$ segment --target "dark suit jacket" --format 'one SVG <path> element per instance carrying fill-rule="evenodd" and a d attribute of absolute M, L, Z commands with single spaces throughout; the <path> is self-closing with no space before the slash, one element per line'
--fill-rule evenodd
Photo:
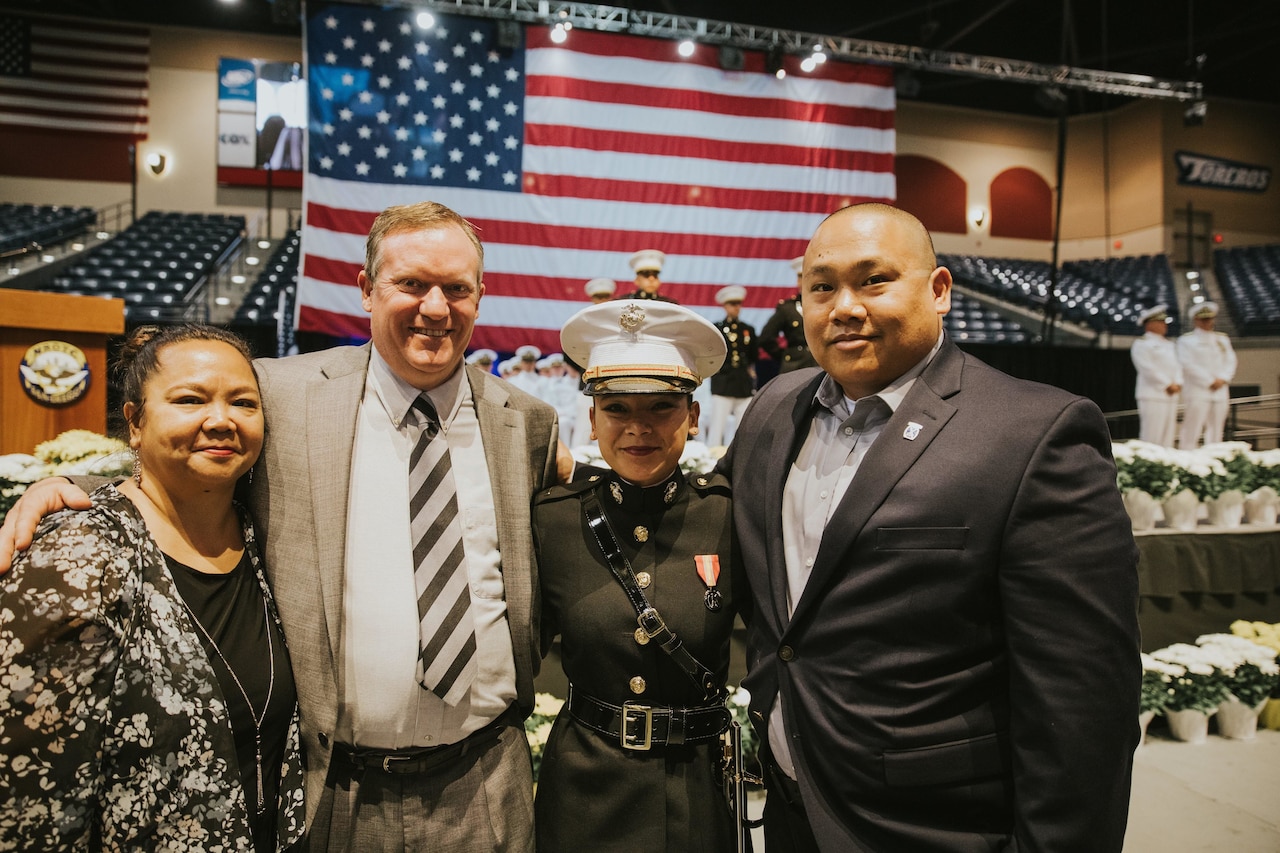
<path fill-rule="evenodd" d="M 306 759 L 308 825 L 315 815 L 328 768 L 339 704 L 347 500 L 357 415 L 370 357 L 370 344 L 359 347 L 341 347 L 283 359 L 258 359 L 254 364 L 262 391 L 268 427 L 263 452 L 255 470 L 250 502 L 290 650 L 302 719 L 302 736 Z M 491 479 L 520 703 L 527 712 L 533 706 L 533 679 L 541 659 L 537 618 L 540 608 L 530 517 L 532 494 L 555 483 L 555 455 L 558 431 L 555 410 L 484 371 L 466 367 Z"/>
<path fill-rule="evenodd" d="M 782 525 L 783 486 L 810 422 L 821 371 L 811 368 L 778 377 L 756 396 L 723 463 L 735 484 L 735 524 L 756 609 L 747 640 L 752 719 L 761 731 L 779 693 L 806 809 L 823 851 L 1120 851 L 1126 824 L 1141 672 L 1136 611 L 1136 547 L 1116 487 L 1108 433 L 1096 405 L 1061 390 L 1008 377 L 945 342 L 872 446 L 826 528 L 807 587 L 788 619 Z"/>

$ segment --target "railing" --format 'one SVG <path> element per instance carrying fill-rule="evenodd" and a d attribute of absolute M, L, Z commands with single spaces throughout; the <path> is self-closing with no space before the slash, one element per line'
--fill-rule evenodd
<path fill-rule="evenodd" d="M 1229 402 L 1228 414 L 1224 428 L 1224 440 L 1243 441 L 1252 445 L 1254 449 L 1268 449 L 1280 446 L 1280 394 L 1232 398 Z M 1104 414 L 1113 435 L 1127 435 L 1134 434 L 1138 431 L 1127 427 L 1137 423 L 1138 409 L 1129 409 Z M 1186 408 L 1179 405 L 1179 420 Z"/>

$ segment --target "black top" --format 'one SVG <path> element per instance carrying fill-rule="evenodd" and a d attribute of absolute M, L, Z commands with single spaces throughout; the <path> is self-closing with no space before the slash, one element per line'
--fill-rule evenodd
<path fill-rule="evenodd" d="M 255 848 L 258 853 L 270 853 L 276 849 L 278 796 L 281 771 L 290 720 L 296 705 L 296 693 L 290 664 L 278 624 L 266 618 L 262 589 L 253 573 L 247 551 L 237 566 L 228 574 L 211 574 L 198 571 L 164 555 L 180 595 L 226 659 L 225 663 L 197 626 L 196 630 L 219 683 L 230 716 Z M 257 774 L 254 714 L 261 712 L 270 688 L 270 700 L 261 730 L 264 811 L 258 813 Z M 225 665 L 229 663 L 254 708 L 247 708 L 243 694 Z M 274 686 L 270 665 L 274 654 Z"/>
<path fill-rule="evenodd" d="M 678 304 L 676 300 L 660 294 L 652 294 L 640 289 L 634 291 L 619 298 L 624 299 L 652 300 Z"/>

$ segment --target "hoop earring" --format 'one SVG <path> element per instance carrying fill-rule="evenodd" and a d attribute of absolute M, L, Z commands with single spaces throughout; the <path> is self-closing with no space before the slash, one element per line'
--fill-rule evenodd
<path fill-rule="evenodd" d="M 136 449 L 132 449 L 133 462 L 132 473 L 132 479 L 139 488 L 141 487 L 141 476 L 142 468 L 139 455 Z"/>

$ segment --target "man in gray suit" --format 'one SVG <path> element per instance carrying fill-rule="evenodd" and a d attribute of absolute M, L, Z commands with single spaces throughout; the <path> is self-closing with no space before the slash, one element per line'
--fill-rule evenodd
<path fill-rule="evenodd" d="M 951 276 L 936 261 L 929 234 L 915 217 L 886 205 L 857 205 L 834 213 L 818 228 L 806 252 L 801 281 L 805 335 L 820 366 L 781 375 L 756 395 L 723 462 L 735 485 L 735 525 L 754 601 L 747 645 L 751 716 L 766 745 L 765 839 L 769 852 L 1061 850 L 1120 851 L 1126 823 L 1141 671 L 1137 627 L 1137 552 L 1117 490 L 1106 425 L 1095 404 L 1060 390 L 1008 377 L 960 351 L 943 334 L 941 318 L 950 308 Z"/>
<path fill-rule="evenodd" d="M 531 495 L 556 481 L 557 425 L 555 410 L 463 361 L 483 297 L 483 249 L 470 225 L 447 207 L 429 202 L 385 210 L 369 234 L 365 267 L 358 275 L 363 307 L 371 313 L 372 343 L 256 363 L 267 417 L 266 445 L 253 476 L 250 500 L 288 642 L 299 697 L 307 771 L 308 837 L 312 851 L 532 851 L 532 779 L 522 719 L 533 706 L 533 680 L 540 658 L 536 617 L 539 609 L 530 524 Z M 424 392 L 435 408 L 452 462 L 466 579 L 474 625 L 476 676 L 459 701 L 449 703 L 418 683 L 419 621 L 406 473 L 416 437 L 415 399 Z M 30 535 L 11 516 L 0 536 L 0 564 L 7 564 L 12 543 L 25 544 Z"/>

